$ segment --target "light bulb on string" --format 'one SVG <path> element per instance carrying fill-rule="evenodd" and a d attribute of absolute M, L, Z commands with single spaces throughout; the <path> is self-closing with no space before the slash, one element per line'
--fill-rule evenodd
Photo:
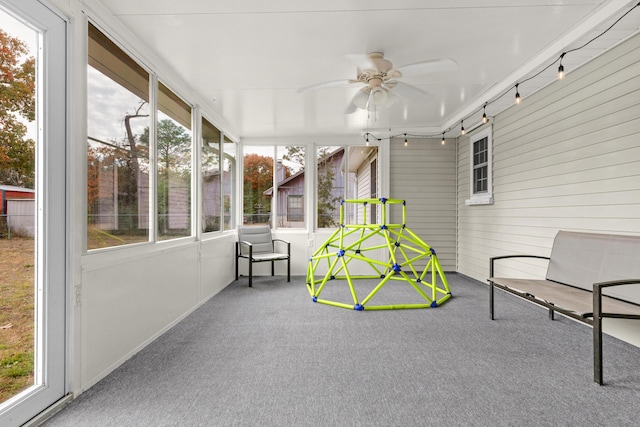
<path fill-rule="evenodd" d="M 442 135 L 441 145 L 445 145 L 445 132 L 443 132 Z"/>
<path fill-rule="evenodd" d="M 563 80 L 565 76 L 564 68 L 562 64 L 562 60 L 566 52 L 563 52 L 560 57 L 560 64 L 558 70 L 558 80 Z"/>
<path fill-rule="evenodd" d="M 518 89 L 518 84 L 516 84 L 515 87 L 516 90 L 515 99 L 516 104 L 520 104 L 521 102 L 521 98 Z"/>
<path fill-rule="evenodd" d="M 404 146 L 407 147 L 408 145 L 407 136 L 406 132 L 404 135 L 405 137 L 404 142 Z"/>
<path fill-rule="evenodd" d="M 485 124 L 488 122 L 488 118 L 486 114 L 486 109 L 487 103 L 485 103 L 483 107 L 483 110 L 482 123 Z"/>
<path fill-rule="evenodd" d="M 466 132 L 464 128 L 463 121 L 462 119 L 461 122 L 461 135 L 465 135 Z"/>

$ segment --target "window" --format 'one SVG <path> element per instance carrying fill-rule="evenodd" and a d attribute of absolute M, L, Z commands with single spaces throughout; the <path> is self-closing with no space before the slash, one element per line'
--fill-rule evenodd
<path fill-rule="evenodd" d="M 339 211 L 340 201 L 346 198 L 345 191 L 345 175 L 342 169 L 343 159 L 345 156 L 345 147 L 325 146 L 317 148 L 316 154 L 317 170 L 316 190 L 317 228 L 331 228 L 339 226 Z"/>
<path fill-rule="evenodd" d="M 222 188 L 222 176 L 220 166 L 220 155 L 221 135 L 220 131 L 207 120 L 202 117 L 202 155 L 201 162 L 202 184 L 202 232 L 209 232 L 221 230 Z"/>
<path fill-rule="evenodd" d="M 87 83 L 88 104 L 87 179 L 87 249 L 93 249 L 149 241 L 149 235 L 149 99 L 149 74 L 94 26 L 89 24 Z"/>
<path fill-rule="evenodd" d="M 301 146 L 245 146 L 243 162 L 244 180 L 243 199 L 244 224 L 251 224 L 269 223 L 274 228 L 304 228 L 305 148 Z M 293 204 L 294 213 L 290 214 L 289 209 L 289 196 L 297 196 L 301 199 Z"/>
<path fill-rule="evenodd" d="M 164 240 L 191 235 L 191 130 L 191 107 L 181 99 L 163 84 L 158 82 L 158 117 L 156 142 L 157 162 L 157 208 L 158 240 Z"/>
<path fill-rule="evenodd" d="M 304 195 L 287 195 L 287 211 L 286 213 L 287 217 L 287 221 L 292 222 L 299 222 L 304 221 Z"/>
<path fill-rule="evenodd" d="M 273 155 L 274 147 L 270 146 L 263 147 L 255 146 L 245 146 L 244 152 L 243 165 L 244 182 L 243 193 L 243 224 L 272 224 L 271 215 L 271 195 L 273 187 Z"/>
<path fill-rule="evenodd" d="M 276 151 L 277 161 L 277 173 L 275 185 L 277 189 L 276 195 L 278 228 L 304 228 L 304 210 L 305 170 L 305 148 L 301 146 L 278 146 Z"/>
<path fill-rule="evenodd" d="M 492 193 L 492 148 L 491 127 L 487 129 L 476 134 L 471 137 L 470 144 L 470 199 L 466 200 L 466 205 L 485 204 L 493 204 Z"/>
<path fill-rule="evenodd" d="M 233 196 L 235 194 L 236 182 L 236 159 L 237 145 L 235 143 L 225 136 L 223 140 L 223 151 L 224 155 L 222 183 L 223 193 L 224 230 L 229 230 L 235 228 Z"/>

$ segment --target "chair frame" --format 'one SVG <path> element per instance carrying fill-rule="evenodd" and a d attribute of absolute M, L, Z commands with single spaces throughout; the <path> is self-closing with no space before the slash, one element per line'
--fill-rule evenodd
<path fill-rule="evenodd" d="M 271 243 L 272 249 L 271 253 L 273 256 L 264 256 L 270 252 L 260 252 L 261 258 L 254 257 L 253 249 L 253 242 L 246 240 L 240 240 L 236 241 L 235 250 L 235 276 L 237 281 L 239 277 L 239 259 L 244 258 L 248 260 L 248 272 L 249 282 L 248 286 L 252 288 L 253 270 L 253 263 L 266 262 L 271 262 L 271 276 L 275 276 L 275 261 L 287 261 L 287 282 L 290 282 L 290 242 L 282 239 L 277 239 L 271 238 Z M 287 250 L 286 254 L 275 252 L 275 242 L 278 242 L 286 244 Z M 243 247 L 248 249 L 248 254 L 243 254 Z M 271 233 L 270 228 L 268 233 Z"/>

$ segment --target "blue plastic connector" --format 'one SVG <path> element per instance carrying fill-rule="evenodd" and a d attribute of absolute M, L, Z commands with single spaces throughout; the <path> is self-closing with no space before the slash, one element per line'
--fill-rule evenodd
<path fill-rule="evenodd" d="M 406 206 L 406 200 L 403 200 L 402 204 L 405 206 Z"/>
<path fill-rule="evenodd" d="M 345 201 L 343 198 L 340 202 L 340 205 L 342 205 L 346 202 Z"/>
<path fill-rule="evenodd" d="M 416 281 L 417 283 L 421 283 L 422 281 L 419 277 Z"/>
<path fill-rule="evenodd" d="M 361 250 L 360 249 L 356 249 L 355 252 L 355 254 L 360 254 L 361 252 Z"/>
<path fill-rule="evenodd" d="M 364 201 L 363 204 L 365 206 L 369 203 L 366 201 Z"/>
<path fill-rule="evenodd" d="M 399 242 L 395 242 L 394 244 L 396 247 L 400 247 L 400 243 Z"/>
<path fill-rule="evenodd" d="M 430 306 L 433 308 L 439 307 L 438 306 L 438 305 L 436 301 L 433 301 Z"/>
<path fill-rule="evenodd" d="M 330 280 L 335 280 L 335 276 L 331 275 L 333 276 L 330 276 Z"/>
<path fill-rule="evenodd" d="M 386 198 L 381 198 L 379 199 L 382 204 L 385 204 L 387 200 Z"/>
<path fill-rule="evenodd" d="M 313 295 L 312 300 L 314 303 L 317 302 L 317 298 L 318 297 L 314 296 Z"/>
<path fill-rule="evenodd" d="M 392 267 L 392 268 L 394 272 L 399 273 L 401 270 L 401 266 L 399 264 L 395 263 Z"/>
<path fill-rule="evenodd" d="M 436 253 L 435 249 L 431 248 L 430 247 L 430 252 L 434 255 L 436 255 Z"/>
<path fill-rule="evenodd" d="M 358 311 L 362 311 L 364 310 L 364 306 L 360 305 L 362 304 L 357 304 L 355 305 L 354 306 L 354 310 Z"/>
<path fill-rule="evenodd" d="M 339 257 L 340 257 L 344 256 L 345 252 L 344 249 L 340 249 L 337 253 L 336 255 Z"/>
<path fill-rule="evenodd" d="M 380 226 L 381 231 L 382 230 L 386 230 L 388 228 L 387 226 L 383 224 L 383 225 Z"/>

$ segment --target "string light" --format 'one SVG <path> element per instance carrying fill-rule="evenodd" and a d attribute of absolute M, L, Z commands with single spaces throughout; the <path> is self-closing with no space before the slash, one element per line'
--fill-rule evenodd
<path fill-rule="evenodd" d="M 563 52 L 558 58 L 536 73 L 515 84 L 516 93 L 515 96 L 515 103 L 520 104 L 522 100 L 519 91 L 519 84 L 526 82 L 538 76 L 558 62 L 559 62 L 557 80 L 562 80 L 566 75 L 562 62 L 566 54 L 582 49 L 609 31 L 621 20 L 636 8 L 640 6 L 640 2 L 638 2 L 602 32 L 580 46 Z M 496 102 L 510 92 L 512 86 L 497 96 L 484 103 L 482 107 L 482 123 L 486 124 L 489 120 L 486 114 L 486 107 L 490 104 Z M 462 118 L 460 122 L 460 135 L 465 135 L 464 120 L 479 112 L 480 107 L 468 115 Z M 442 132 L 442 137 L 441 144 L 445 145 L 445 136 L 446 132 L 452 131 L 455 125 L 453 125 Z M 414 136 L 428 138 L 436 138 L 439 134 L 431 135 L 411 135 Z M 397 138 L 403 134 L 390 135 L 389 138 Z M 369 141 L 369 133 L 366 134 L 367 146 Z M 405 147 L 408 143 L 407 140 L 407 135 L 405 132 Z"/>
<path fill-rule="evenodd" d="M 564 68 L 562 64 L 562 60 L 566 53 L 567 52 L 563 52 L 560 57 L 560 62 L 558 70 L 558 80 L 563 80 L 565 76 Z"/>
<path fill-rule="evenodd" d="M 406 132 L 404 135 L 405 137 L 404 142 L 404 146 L 407 147 L 408 145 L 407 136 Z"/>

